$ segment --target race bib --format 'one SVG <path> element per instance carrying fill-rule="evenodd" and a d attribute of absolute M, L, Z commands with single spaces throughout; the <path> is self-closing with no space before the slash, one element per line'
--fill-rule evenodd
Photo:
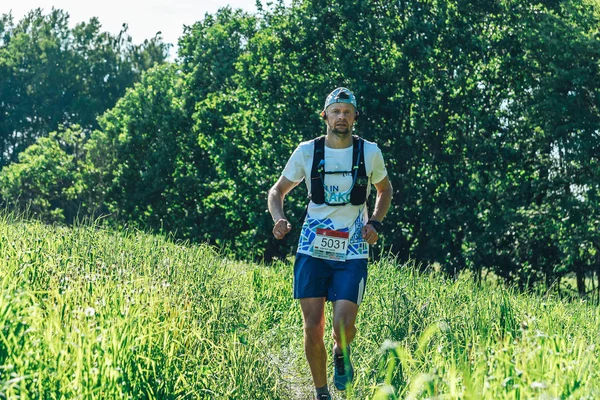
<path fill-rule="evenodd" d="M 313 257 L 330 260 L 342 261 L 346 261 L 346 255 L 349 242 L 349 232 L 344 232 L 321 228 L 317 228 L 316 235 L 313 244 Z"/>

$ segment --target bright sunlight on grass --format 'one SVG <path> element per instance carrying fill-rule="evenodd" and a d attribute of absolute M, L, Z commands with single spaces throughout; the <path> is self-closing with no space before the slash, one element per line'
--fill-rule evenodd
<path fill-rule="evenodd" d="M 291 294 L 291 265 L 285 262 L 269 266 L 236 262 L 208 246 L 189 245 L 134 231 L 111 232 L 91 225 L 74 228 L 52 227 L 5 216 L 0 219 L 1 290 L 0 303 L 0 398 L 176 399 L 308 399 L 311 391 L 309 372 L 302 351 L 301 313 Z M 357 375 L 353 389 L 343 397 L 350 399 L 481 399 L 591 399 L 600 397 L 599 335 L 599 308 L 584 302 L 562 302 L 558 299 L 519 294 L 496 286 L 478 286 L 466 276 L 453 282 L 436 273 L 418 273 L 412 265 L 399 265 L 392 259 L 371 264 L 367 297 L 358 318 L 359 331 L 352 353 Z"/>

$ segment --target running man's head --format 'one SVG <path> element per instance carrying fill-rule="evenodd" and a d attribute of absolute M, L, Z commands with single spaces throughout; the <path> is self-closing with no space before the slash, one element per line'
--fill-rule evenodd
<path fill-rule="evenodd" d="M 358 115 L 356 99 L 353 93 L 348 89 L 340 86 L 330 93 L 325 101 L 324 108 L 321 114 L 327 125 L 328 131 L 338 135 L 344 135 L 351 134 L 354 122 L 357 120 Z"/>

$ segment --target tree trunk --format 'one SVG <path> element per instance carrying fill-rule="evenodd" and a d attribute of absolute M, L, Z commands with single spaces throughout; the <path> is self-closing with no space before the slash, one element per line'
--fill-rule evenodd
<path fill-rule="evenodd" d="M 597 268 L 596 272 L 597 278 L 597 304 L 600 304 L 600 265 L 598 265 Z"/>
<path fill-rule="evenodd" d="M 576 269 L 576 277 L 577 287 L 578 293 L 580 297 L 584 297 L 586 293 L 585 282 L 585 277 L 584 268 L 582 268 L 581 262 L 577 262 Z"/>

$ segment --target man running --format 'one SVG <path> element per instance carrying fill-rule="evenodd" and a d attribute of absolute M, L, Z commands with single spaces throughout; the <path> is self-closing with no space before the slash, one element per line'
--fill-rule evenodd
<path fill-rule="evenodd" d="M 376 144 L 352 135 L 354 124 L 358 116 L 356 98 L 348 88 L 336 88 L 327 98 L 321 115 L 327 126 L 326 135 L 300 144 L 289 159 L 280 178 L 270 190 L 268 196 L 268 207 L 274 222 L 273 235 L 280 240 L 293 228 L 283 212 L 283 198 L 305 178 L 310 198 L 298 245 L 294 268 L 294 298 L 299 299 L 304 320 L 304 348 L 315 386 L 317 400 L 326 400 L 331 398 L 327 383 L 327 353 L 324 343 L 325 315 L 325 301 L 331 301 L 333 306 L 333 332 L 334 384 L 341 392 L 352 382 L 354 373 L 350 358 L 350 345 L 356 335 L 355 320 L 366 287 L 369 246 L 377 241 L 382 227 L 382 221 L 390 206 L 393 190 L 388 178 L 381 151 Z M 377 195 L 373 213 L 369 219 L 366 201 L 372 184 L 376 187 Z"/>

